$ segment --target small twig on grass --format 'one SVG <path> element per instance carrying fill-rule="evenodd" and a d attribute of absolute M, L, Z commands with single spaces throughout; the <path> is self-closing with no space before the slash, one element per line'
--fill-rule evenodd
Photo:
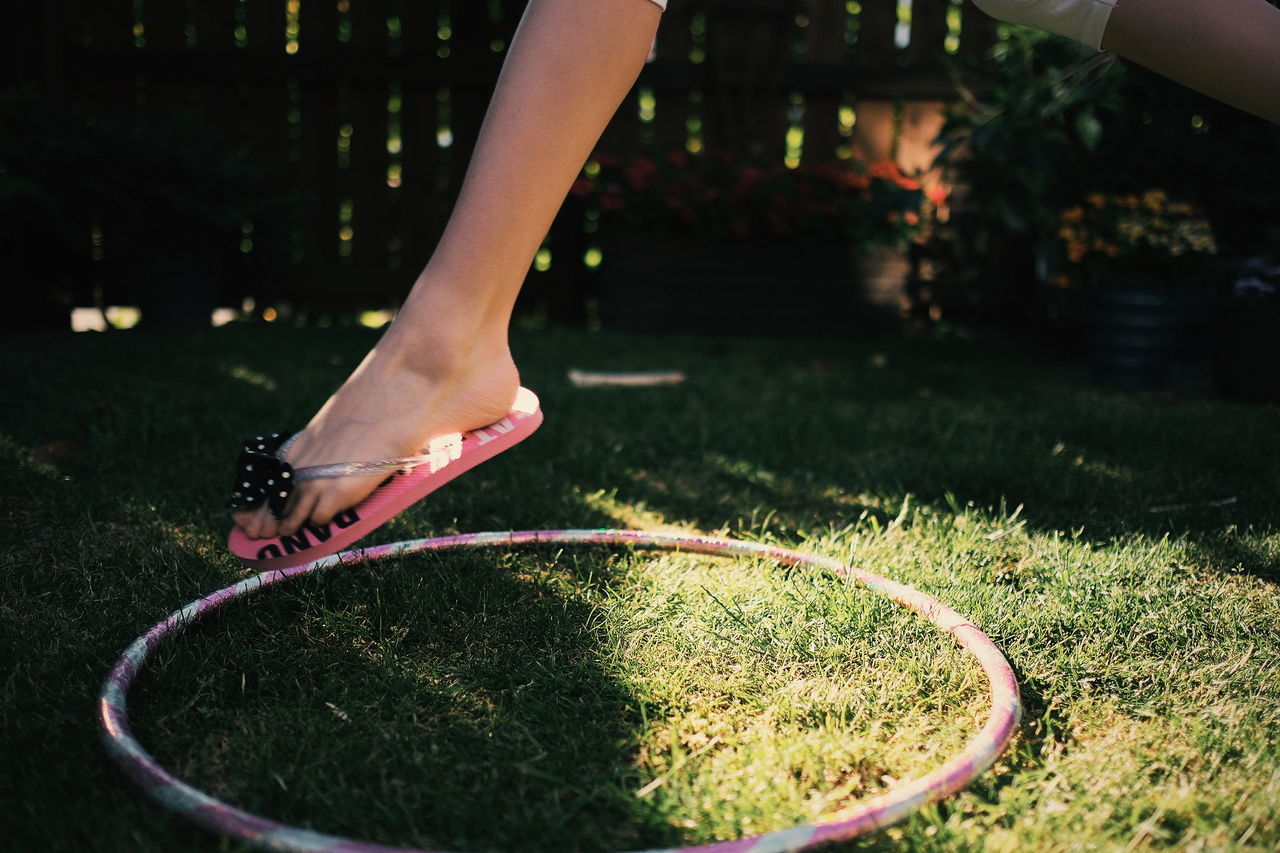
<path fill-rule="evenodd" d="M 685 374 L 681 371 L 621 372 L 595 371 L 585 371 L 571 368 L 567 373 L 570 381 L 575 387 L 650 387 L 681 384 L 685 379 Z"/>

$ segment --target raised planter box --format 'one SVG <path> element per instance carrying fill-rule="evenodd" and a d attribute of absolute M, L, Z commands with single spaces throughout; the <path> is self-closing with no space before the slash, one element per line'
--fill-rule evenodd
<path fill-rule="evenodd" d="M 648 246 L 623 246 L 607 250 L 599 275 L 600 318 L 606 328 L 624 331 L 726 334 L 836 336 L 895 324 L 908 272 L 905 249 L 876 250 L 865 254 L 841 246 L 811 246 L 765 243 L 655 244 Z"/>

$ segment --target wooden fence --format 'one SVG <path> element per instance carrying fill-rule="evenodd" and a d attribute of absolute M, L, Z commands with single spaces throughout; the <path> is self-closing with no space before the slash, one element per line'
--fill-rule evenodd
<path fill-rule="evenodd" d="M 24 46 L 27 75 L 55 97 L 119 112 L 191 104 L 255 155 L 293 164 L 293 180 L 315 199 L 289 236 L 292 262 L 285 272 L 256 265 L 252 223 L 246 223 L 236 287 L 245 294 L 321 303 L 333 300 L 377 305 L 403 294 L 435 243 L 460 181 L 503 57 L 525 3 L 514 0 L 45 0 L 26 4 L 41 37 Z M 941 104 L 954 96 L 943 62 L 948 54 L 979 56 L 994 40 L 994 22 L 962 0 L 671 0 L 647 68 L 601 140 L 600 150 L 618 155 L 718 148 L 803 160 L 895 157 L 909 170 L 929 164 Z M 531 293 L 578 288 L 582 223 L 563 213 L 552 235 L 551 273 L 532 283 Z"/>

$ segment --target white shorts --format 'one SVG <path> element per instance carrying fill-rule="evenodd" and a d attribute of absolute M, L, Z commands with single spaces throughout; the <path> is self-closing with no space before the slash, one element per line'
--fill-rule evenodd
<path fill-rule="evenodd" d="M 1100 51 L 1107 22 L 1118 0 L 974 0 L 975 5 L 990 15 L 1001 20 L 1033 27 L 1070 38 Z"/>
<path fill-rule="evenodd" d="M 665 10 L 666 8 L 667 0 L 650 0 L 657 4 L 661 9 Z"/>

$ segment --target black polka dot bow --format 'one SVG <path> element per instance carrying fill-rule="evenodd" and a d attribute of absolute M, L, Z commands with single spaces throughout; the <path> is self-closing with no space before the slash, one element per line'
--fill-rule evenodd
<path fill-rule="evenodd" d="M 268 436 L 257 436 L 245 440 L 236 465 L 235 479 L 228 505 L 230 509 L 254 508 L 265 504 L 278 519 L 283 513 L 286 502 L 294 487 L 294 472 L 290 464 L 278 458 L 276 454 L 289 438 L 292 433 L 273 433 Z"/>

